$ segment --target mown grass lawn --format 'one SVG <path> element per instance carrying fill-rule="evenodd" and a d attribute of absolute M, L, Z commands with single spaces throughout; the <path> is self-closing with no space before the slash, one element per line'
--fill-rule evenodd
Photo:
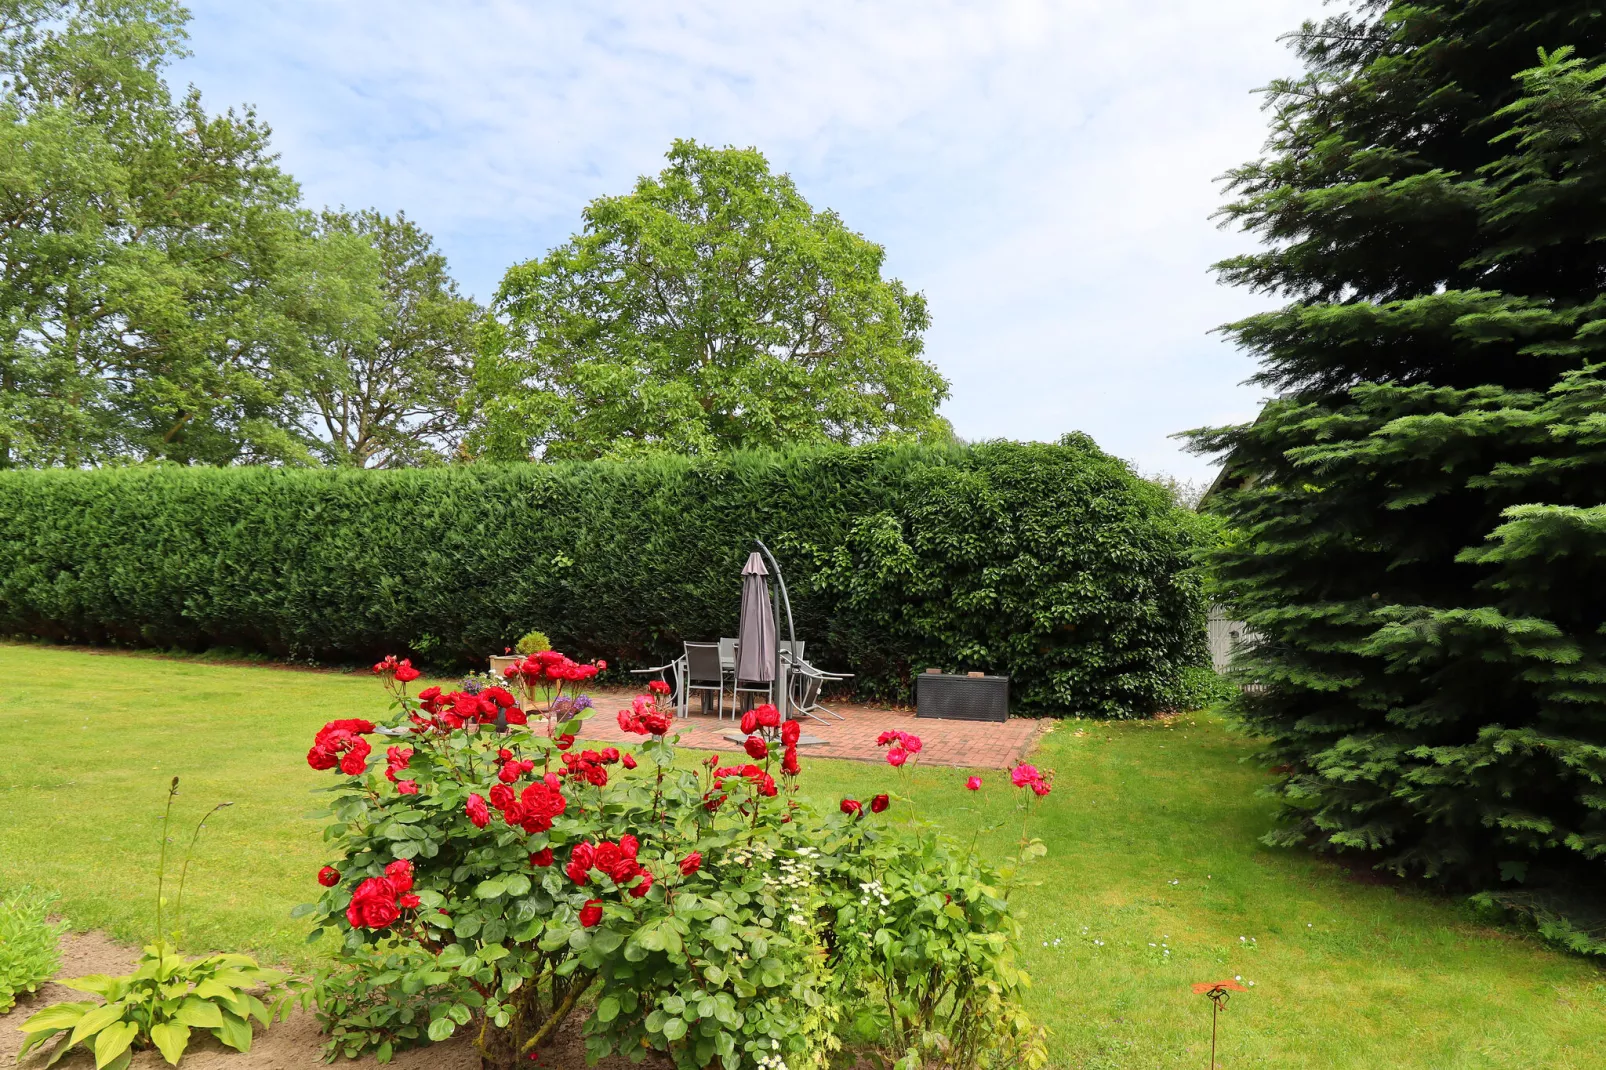
<path fill-rule="evenodd" d="M 1191 982 L 1240 975 L 1255 987 L 1234 999 L 1223 1019 L 1223 1067 L 1600 1068 L 1606 1027 L 1606 975 L 1592 964 L 1547 950 L 1521 934 L 1480 924 L 1458 904 L 1355 880 L 1331 865 L 1257 845 L 1268 823 L 1268 804 L 1254 793 L 1264 777 L 1242 758 L 1253 748 L 1206 714 L 1170 723 L 1063 722 L 1033 759 L 1059 776 L 1034 826 L 1050 849 L 1019 898 L 1028 932 L 1025 956 L 1036 980 L 1031 1010 L 1052 1031 L 1051 1066 L 1095 1069 L 1204 1066 L 1209 1006 L 1187 989 Z M 151 931 L 160 808 L 171 775 L 183 778 L 178 823 L 184 830 L 217 800 L 236 804 L 209 824 L 186 891 L 188 945 L 245 950 L 303 968 L 317 959 L 289 908 L 316 895 L 313 874 L 325 860 L 311 788 L 327 783 L 302 760 L 313 732 L 329 718 L 383 714 L 386 700 L 372 677 L 6 644 L 0 651 L 0 891 L 25 883 L 57 890 L 72 923 L 136 941 Z M 960 837 L 1012 814 L 1015 799 L 995 772 L 980 796 L 964 791 L 961 771 L 929 768 L 915 779 L 918 807 Z M 804 784 L 822 802 L 889 788 L 885 767 L 805 758 Z M 1011 823 L 984 844 L 993 853 L 1011 852 L 1018 829 Z"/>

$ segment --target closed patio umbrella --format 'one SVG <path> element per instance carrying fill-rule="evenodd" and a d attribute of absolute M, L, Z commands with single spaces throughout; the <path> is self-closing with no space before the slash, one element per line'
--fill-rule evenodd
<path fill-rule="evenodd" d="M 776 623 L 770 595 L 769 574 L 761 555 L 756 551 L 751 553 L 742 571 L 742 589 L 738 637 L 738 652 L 735 676 L 738 682 L 755 683 L 771 683 L 775 680 L 778 649 Z"/>

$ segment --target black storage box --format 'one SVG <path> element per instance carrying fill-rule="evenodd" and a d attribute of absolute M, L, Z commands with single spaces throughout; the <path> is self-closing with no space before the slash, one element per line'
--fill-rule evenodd
<path fill-rule="evenodd" d="M 1008 717 L 1009 676 L 984 676 L 976 677 L 927 673 L 918 676 L 916 686 L 917 717 L 1004 722 Z"/>

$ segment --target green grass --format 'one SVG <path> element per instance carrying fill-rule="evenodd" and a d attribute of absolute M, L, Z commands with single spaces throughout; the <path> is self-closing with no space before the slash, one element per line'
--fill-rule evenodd
<path fill-rule="evenodd" d="M 1032 1012 L 1053 1031 L 1051 1066 L 1089 1068 L 1203 1067 L 1208 1039 L 1208 1004 L 1187 985 L 1237 974 L 1256 984 L 1223 1015 L 1223 1067 L 1598 1068 L 1606 1020 L 1606 977 L 1595 965 L 1550 951 L 1520 933 L 1483 926 L 1460 905 L 1399 888 L 1358 882 L 1327 863 L 1257 845 L 1269 822 L 1269 804 L 1255 795 L 1264 776 L 1242 759 L 1253 748 L 1212 718 L 1198 715 L 1172 724 L 1064 722 L 1033 759 L 1059 776 L 1034 826 L 1051 851 L 1020 898 L 1028 934 L 1025 956 L 1035 978 Z M 183 777 L 176 827 L 184 831 L 218 800 L 236 803 L 209 824 L 191 871 L 185 928 L 190 946 L 246 950 L 293 967 L 314 961 L 290 906 L 316 896 L 315 871 L 325 860 L 309 789 L 327 782 L 302 761 L 314 730 L 331 717 L 382 715 L 385 698 L 372 677 L 0 644 L 0 890 L 25 883 L 61 892 L 60 909 L 77 924 L 136 940 L 151 932 L 160 809 L 169 777 Z M 918 807 L 961 837 L 1011 812 L 1014 800 L 995 772 L 979 797 L 963 791 L 961 771 L 926 768 L 916 775 Z M 805 759 L 804 782 L 820 799 L 885 790 L 893 780 L 883 766 Z M 1007 853 L 1018 833 L 1009 826 L 985 849 Z"/>

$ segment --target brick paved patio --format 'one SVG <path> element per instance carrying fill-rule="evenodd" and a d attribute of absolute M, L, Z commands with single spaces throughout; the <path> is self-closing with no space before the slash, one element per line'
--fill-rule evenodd
<path fill-rule="evenodd" d="M 918 735 L 924 743 L 920 764 L 972 768 L 1005 769 L 1021 761 L 1035 743 L 1041 722 L 1031 718 L 1012 718 L 1005 723 L 915 718 L 914 712 L 846 703 L 831 706 L 847 719 L 824 724 L 805 719 L 805 734 L 819 737 L 824 742 L 800 748 L 802 757 L 822 757 L 863 761 L 880 761 L 886 750 L 874 742 L 880 733 L 893 728 Z M 694 702 L 692 716 L 676 722 L 682 747 L 737 754 L 740 744 L 724 739 L 724 733 L 737 731 L 737 723 L 728 715 L 723 719 L 700 715 Z M 593 692 L 591 697 L 598 712 L 586 722 L 585 739 L 618 744 L 639 742 L 643 738 L 620 731 L 616 721 L 616 712 L 629 706 L 633 691 Z"/>

